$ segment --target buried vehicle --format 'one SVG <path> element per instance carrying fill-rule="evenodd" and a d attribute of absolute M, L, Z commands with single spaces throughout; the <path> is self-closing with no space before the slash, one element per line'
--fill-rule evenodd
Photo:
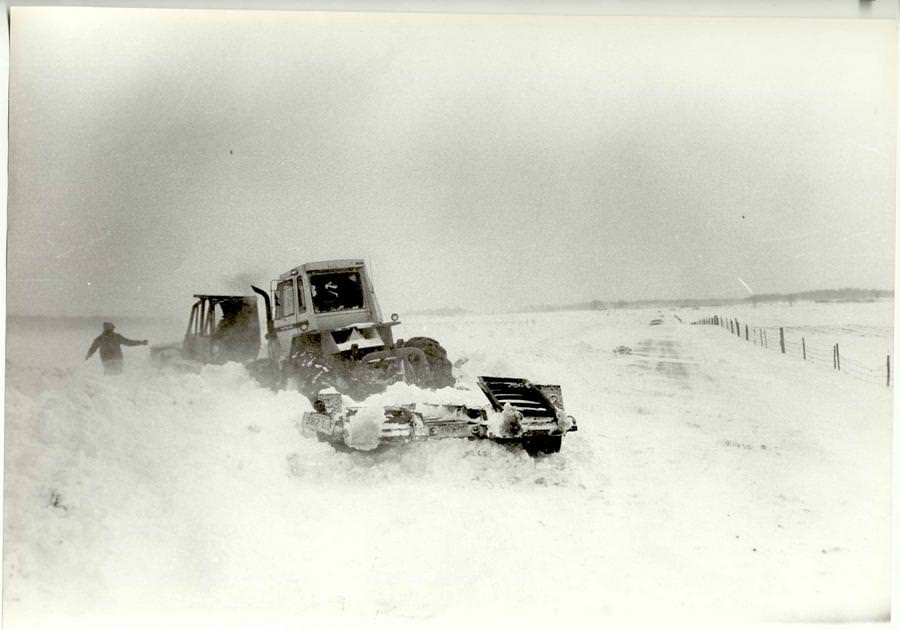
<path fill-rule="evenodd" d="M 362 405 L 345 405 L 341 393 L 333 391 L 320 392 L 314 404 L 316 411 L 303 413 L 301 432 L 305 435 L 314 435 L 340 449 L 372 450 L 385 445 L 449 438 L 485 439 L 501 443 L 521 445 L 530 455 L 559 452 L 563 435 L 569 431 L 577 430 L 575 419 L 565 413 L 559 386 L 552 385 L 536 385 L 524 379 L 491 377 L 478 377 L 478 386 L 489 401 L 489 405 L 453 402 L 418 402 L 377 407 Z"/>
<path fill-rule="evenodd" d="M 565 413 L 559 385 L 537 385 L 521 378 L 479 377 L 477 385 L 483 395 L 473 402 L 472 391 L 457 387 L 446 351 L 437 340 L 422 336 L 394 340 L 394 328 L 401 323 L 396 314 L 383 318 L 364 260 L 345 259 L 308 263 L 290 269 L 271 282 L 270 293 L 253 285 L 252 290 L 263 299 L 265 322 L 265 356 L 259 359 L 260 334 L 255 297 L 243 296 L 197 295 L 182 346 L 171 345 L 152 348 L 158 363 L 175 362 L 192 365 L 241 361 L 260 383 L 275 390 L 293 388 L 310 398 L 315 411 L 304 413 L 300 430 L 338 447 L 371 450 L 381 445 L 440 438 L 490 439 L 498 442 L 520 444 L 531 454 L 559 452 L 564 434 L 578 429 L 573 418 Z M 354 402 L 385 391 L 391 384 L 403 382 L 435 393 L 430 402 L 413 402 L 371 408 Z M 468 391 L 465 402 L 450 401 Z"/>

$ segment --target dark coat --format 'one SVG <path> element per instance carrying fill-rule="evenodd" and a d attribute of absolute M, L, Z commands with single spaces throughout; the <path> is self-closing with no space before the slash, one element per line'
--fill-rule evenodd
<path fill-rule="evenodd" d="M 99 348 L 101 361 L 105 362 L 111 360 L 123 360 L 121 345 L 132 346 L 146 345 L 144 340 L 131 340 L 113 331 L 105 331 L 95 338 L 88 351 L 86 358 L 90 358 Z"/>

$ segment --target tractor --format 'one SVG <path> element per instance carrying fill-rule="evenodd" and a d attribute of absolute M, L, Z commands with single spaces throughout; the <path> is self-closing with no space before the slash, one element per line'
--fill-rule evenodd
<path fill-rule="evenodd" d="M 274 390 L 295 389 L 309 398 L 314 410 L 303 414 L 300 430 L 340 449 L 369 450 L 398 443 L 443 438 L 489 439 L 496 442 L 521 445 L 530 455 L 558 452 L 565 433 L 577 430 L 575 419 L 565 413 L 560 386 L 535 384 L 523 378 L 478 377 L 479 401 L 457 396 L 466 388 L 451 389 L 457 384 L 446 351 L 436 339 L 421 336 L 395 340 L 394 329 L 401 323 L 396 313 L 384 319 L 365 262 L 357 258 L 306 263 L 293 268 L 273 280 L 269 291 L 251 285 L 264 304 L 265 356 L 260 357 L 260 328 L 256 297 L 197 294 L 182 343 L 151 347 L 151 356 L 158 363 L 186 366 L 241 361 L 258 382 Z M 424 390 L 434 390 L 435 400 L 411 402 L 372 409 L 360 402 L 400 380 Z"/>
<path fill-rule="evenodd" d="M 434 339 L 421 336 L 395 342 L 393 330 L 400 322 L 396 313 L 385 321 L 363 260 L 334 260 L 300 265 L 282 274 L 271 283 L 271 295 L 257 286 L 251 287 L 263 300 L 265 306 L 267 358 L 257 364 L 261 379 L 276 388 L 295 387 L 312 399 L 323 388 L 332 387 L 359 399 L 382 390 L 391 383 L 401 380 L 427 389 L 437 389 L 454 385 L 452 366 L 443 347 Z"/>

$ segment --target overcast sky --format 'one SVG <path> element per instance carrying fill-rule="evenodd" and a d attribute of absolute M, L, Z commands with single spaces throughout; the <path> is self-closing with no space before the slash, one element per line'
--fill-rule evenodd
<path fill-rule="evenodd" d="M 889 20 L 495 16 L 29 8 L 12 12 L 7 293 L 9 312 L 84 315 L 186 314 L 193 292 L 249 292 L 249 281 L 262 284 L 302 261 L 363 256 L 371 262 L 382 306 L 387 312 L 450 306 L 489 311 L 548 302 L 745 295 L 852 286 L 893 288 L 896 108 L 895 23 Z"/>

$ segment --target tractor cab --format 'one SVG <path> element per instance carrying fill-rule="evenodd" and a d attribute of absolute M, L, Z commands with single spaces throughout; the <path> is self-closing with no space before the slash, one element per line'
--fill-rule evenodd
<path fill-rule="evenodd" d="M 398 322 L 395 315 L 391 321 L 384 322 L 364 261 L 355 259 L 343 259 L 309 263 L 295 267 L 280 275 L 271 285 L 271 306 L 267 306 L 267 320 L 270 328 L 268 339 L 278 338 L 276 355 L 288 356 L 302 350 L 308 350 L 324 356 L 345 355 L 351 353 L 363 353 L 392 348 L 394 343 L 392 329 Z M 253 288 L 260 295 L 265 294 L 260 289 Z"/>

